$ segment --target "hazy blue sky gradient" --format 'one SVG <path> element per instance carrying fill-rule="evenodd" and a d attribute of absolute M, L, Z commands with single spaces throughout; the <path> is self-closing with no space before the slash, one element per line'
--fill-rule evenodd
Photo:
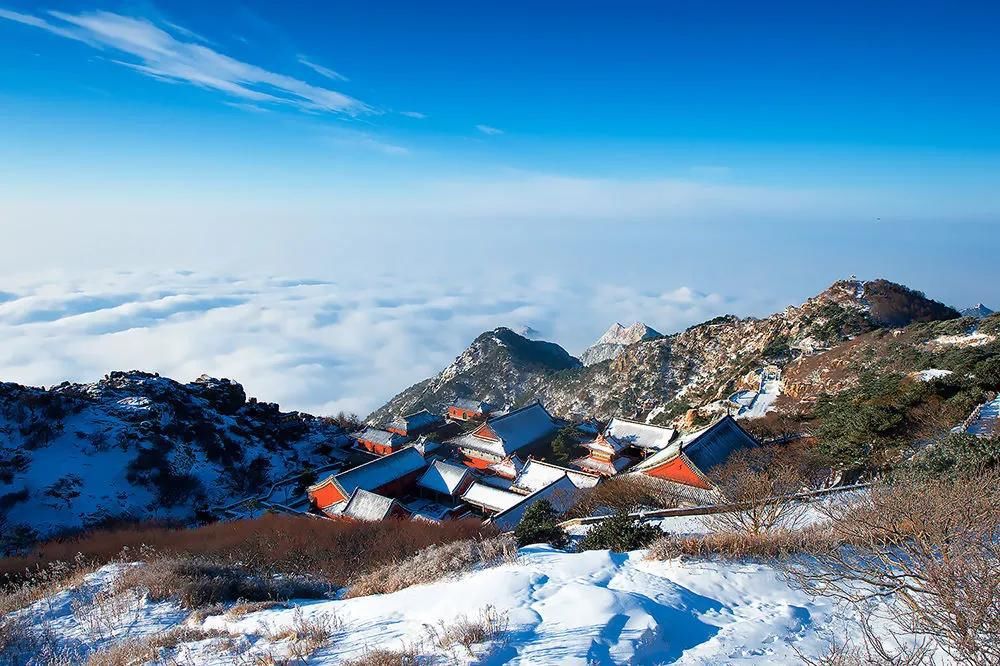
<path fill-rule="evenodd" d="M 901 280 L 959 306 L 979 299 L 1000 305 L 1000 59 L 995 32 L 1000 10 L 996 3 L 633 2 L 453 3 L 38 1 L 0 0 L 0 222 L 7 231 L 0 258 L 6 272 L 127 268 L 217 270 L 338 279 L 376 273 L 446 285 L 490 275 L 544 274 L 587 290 L 606 282 L 666 290 L 686 286 L 740 298 L 767 293 L 782 301 L 798 300 L 847 273 Z"/>

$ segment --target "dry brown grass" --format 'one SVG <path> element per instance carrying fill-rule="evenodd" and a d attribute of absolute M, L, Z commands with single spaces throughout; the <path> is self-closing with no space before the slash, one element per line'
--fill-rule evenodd
<path fill-rule="evenodd" d="M 231 618 L 239 618 L 249 614 L 277 608 L 289 608 L 288 604 L 282 601 L 259 601 L 255 602 L 239 602 L 232 606 L 224 610 L 226 615 Z"/>
<path fill-rule="evenodd" d="M 580 498 L 567 514 L 565 518 L 575 518 L 595 515 L 598 510 L 609 509 L 615 512 L 632 512 L 642 509 L 664 509 L 677 507 L 680 503 L 680 498 L 663 484 L 643 476 L 613 477 L 581 494 Z"/>
<path fill-rule="evenodd" d="M 799 554 L 816 554 L 828 552 L 842 543 L 829 527 L 817 526 L 796 530 L 774 530 L 760 533 L 736 532 L 716 532 L 703 535 L 687 536 L 666 535 L 651 543 L 646 558 L 654 560 L 667 560 L 682 556 L 695 557 L 720 557 L 726 559 L 758 558 L 763 559 L 780 559 Z"/>
<path fill-rule="evenodd" d="M 50 597 L 60 591 L 80 584 L 86 575 L 95 571 L 98 565 L 81 557 L 77 557 L 67 561 L 57 561 L 25 571 L 5 585 L 0 585 L 0 616 L 26 607 L 44 598 Z"/>
<path fill-rule="evenodd" d="M 487 606 L 480 611 L 478 618 L 471 619 L 465 616 L 460 616 L 449 622 L 440 621 L 437 625 L 427 625 L 428 636 L 437 647 L 443 650 L 450 650 L 461 644 L 470 655 L 474 654 L 472 647 L 478 644 L 495 641 L 504 637 L 509 629 L 509 620 L 506 613 L 502 613 L 492 606 Z"/>
<path fill-rule="evenodd" d="M 515 560 L 517 544 L 509 534 L 485 539 L 472 539 L 429 547 L 406 559 L 385 565 L 356 579 L 347 590 L 347 598 L 389 593 L 415 585 L 431 583 L 447 576 L 467 571 L 477 566 L 492 566 Z"/>
<path fill-rule="evenodd" d="M 302 576 L 266 576 L 246 567 L 215 561 L 205 556 L 154 556 L 141 563 L 127 568 L 116 578 L 113 588 L 115 594 L 123 594 L 128 591 L 144 590 L 153 601 L 172 599 L 178 601 L 183 608 L 192 609 L 229 602 L 274 602 L 297 598 L 325 598 L 331 590 L 328 584 Z"/>
<path fill-rule="evenodd" d="M 314 575 L 336 585 L 345 585 L 349 579 L 390 562 L 402 560 L 429 546 L 490 535 L 477 520 L 451 521 L 433 524 L 416 521 L 392 520 L 373 523 L 320 520 L 284 515 L 270 515 L 257 519 L 213 524 L 193 529 L 141 526 L 94 532 L 86 535 L 39 544 L 28 556 L 0 559 L 0 588 L 12 589 L 46 571 L 53 563 L 82 561 L 91 571 L 98 566 L 121 558 L 127 561 L 144 559 L 143 551 L 149 547 L 162 555 L 205 555 L 217 562 L 237 564 L 262 574 Z"/>
<path fill-rule="evenodd" d="M 267 637 L 271 642 L 287 641 L 289 654 L 293 659 L 304 662 L 317 650 L 329 643 L 337 632 L 343 628 L 343 621 L 335 615 L 330 613 L 316 613 L 306 616 L 298 606 L 294 612 L 292 622 L 288 625 L 279 629 L 269 631 Z"/>
<path fill-rule="evenodd" d="M 190 627 L 177 627 L 169 630 L 143 637 L 121 641 L 109 648 L 92 654 L 86 661 L 86 666 L 132 666 L 136 664 L 142 664 L 159 659 L 162 651 L 176 647 L 180 644 L 227 636 L 224 632 Z"/>
<path fill-rule="evenodd" d="M 409 645 L 396 649 L 388 649 L 382 648 L 368 649 L 359 657 L 342 662 L 342 666 L 418 666 L 421 662 L 418 646 Z"/>

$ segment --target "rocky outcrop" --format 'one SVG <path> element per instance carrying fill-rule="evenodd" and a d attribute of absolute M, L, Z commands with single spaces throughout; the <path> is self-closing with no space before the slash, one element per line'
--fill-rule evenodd
<path fill-rule="evenodd" d="M 261 492 L 275 480 L 304 469 L 332 463 L 349 440 L 333 421 L 295 412 L 282 412 L 276 404 L 247 399 L 243 387 L 234 381 L 203 376 L 186 385 L 150 372 L 112 372 L 100 381 L 86 384 L 64 383 L 47 389 L 0 382 L 0 533 L 23 540 L 99 525 L 114 520 L 165 520 L 188 523 L 202 517 L 207 508 Z"/>
<path fill-rule="evenodd" d="M 662 337 L 660 333 L 638 321 L 627 328 L 619 323 L 613 324 L 601 337 L 598 341 L 583 352 L 580 357 L 581 362 L 587 366 L 613 359 L 620 355 L 627 346 L 643 341 Z"/>

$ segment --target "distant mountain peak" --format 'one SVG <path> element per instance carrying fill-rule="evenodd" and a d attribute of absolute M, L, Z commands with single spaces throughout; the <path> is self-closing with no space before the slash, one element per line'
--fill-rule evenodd
<path fill-rule="evenodd" d="M 617 321 L 599 338 L 597 342 L 582 353 L 580 359 L 585 365 L 591 365 L 615 358 L 629 345 L 643 341 L 663 337 L 660 333 L 643 323 L 638 322 L 626 327 Z"/>
<path fill-rule="evenodd" d="M 965 317 L 972 317 L 982 319 L 994 314 L 994 311 L 986 306 L 982 303 L 977 303 L 976 305 L 962 310 L 960 314 Z"/>
<path fill-rule="evenodd" d="M 628 345 L 646 339 L 651 339 L 662 335 L 644 323 L 638 322 L 626 327 L 620 323 L 616 322 L 603 334 L 596 344 L 621 344 Z"/>

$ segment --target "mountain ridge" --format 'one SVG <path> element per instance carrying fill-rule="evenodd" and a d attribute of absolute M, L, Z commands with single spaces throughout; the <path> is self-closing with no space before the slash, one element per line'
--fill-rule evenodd
<path fill-rule="evenodd" d="M 959 312 L 910 288 L 882 279 L 866 281 L 854 278 L 837 281 L 803 303 L 762 318 L 723 315 L 676 333 L 626 344 L 612 356 L 589 363 L 538 372 L 519 366 L 513 357 L 498 376 L 475 363 L 474 344 L 441 373 L 407 389 L 370 415 L 370 420 L 386 419 L 391 413 L 426 408 L 439 411 L 454 397 L 480 397 L 509 408 L 528 396 L 540 398 L 554 414 L 568 418 L 624 416 L 644 418 L 658 410 L 671 414 L 682 406 L 718 400 L 748 383 L 747 375 L 762 364 L 788 361 L 797 354 L 810 354 L 872 330 L 898 327 L 914 322 L 959 318 Z M 617 336 L 627 329 L 618 324 L 607 331 Z M 435 386 L 433 393 L 417 389 L 428 382 Z M 490 398 L 475 394 L 483 389 Z"/>

